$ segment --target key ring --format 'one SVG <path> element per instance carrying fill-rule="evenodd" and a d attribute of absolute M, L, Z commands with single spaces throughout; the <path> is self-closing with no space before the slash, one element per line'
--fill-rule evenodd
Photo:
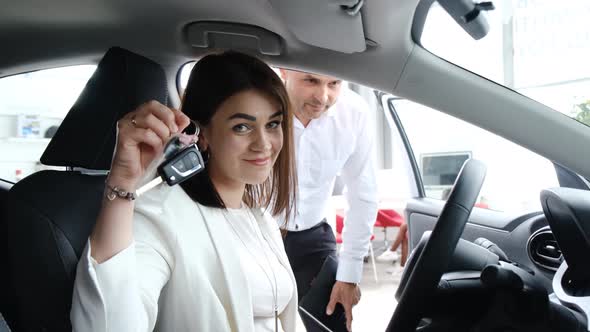
<path fill-rule="evenodd" d="M 200 128 L 196 121 L 195 121 L 191 119 L 189 125 L 184 129 L 182 133 L 185 133 L 186 135 L 193 136 L 198 136 L 200 133 Z M 195 131 L 192 134 L 187 132 L 188 131 Z"/>
<path fill-rule="evenodd" d="M 190 123 L 181 133 L 173 135 L 171 139 L 166 143 L 164 150 L 164 156 L 166 160 L 183 148 L 195 144 L 198 140 L 198 136 L 200 132 L 200 128 L 196 121 L 190 119 Z M 186 139 L 191 136 L 190 140 Z"/>

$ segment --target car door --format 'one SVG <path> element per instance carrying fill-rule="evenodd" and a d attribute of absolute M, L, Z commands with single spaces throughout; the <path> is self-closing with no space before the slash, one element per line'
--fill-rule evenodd
<path fill-rule="evenodd" d="M 396 172 L 406 174 L 413 188 L 405 202 L 404 215 L 409 227 L 410 249 L 415 248 L 425 231 L 432 230 L 443 207 L 448 194 L 464 161 L 470 158 L 479 159 L 487 165 L 488 171 L 482 190 L 462 236 L 466 240 L 473 241 L 479 238 L 484 238 L 497 244 L 507 255 L 511 261 L 527 267 L 546 277 L 546 286 L 550 288 L 550 280 L 563 258 L 552 235 L 542 211 L 539 196 L 541 189 L 559 186 L 556 168 L 550 161 L 526 149 L 489 132 L 430 108 L 385 94 L 377 94 L 381 100 L 384 114 L 391 129 L 392 169 Z M 575 175 L 562 170 L 560 179 L 573 179 Z"/>

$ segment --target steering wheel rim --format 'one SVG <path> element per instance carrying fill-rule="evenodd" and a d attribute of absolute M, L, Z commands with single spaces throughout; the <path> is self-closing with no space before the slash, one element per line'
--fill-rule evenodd
<path fill-rule="evenodd" d="M 415 331 L 423 315 L 421 308 L 434 293 L 442 276 L 446 271 L 458 242 L 467 222 L 472 209 L 477 199 L 485 178 L 486 166 L 480 161 L 473 159 L 468 159 L 460 171 L 451 193 L 425 246 L 418 256 L 411 258 L 407 267 L 412 269 L 405 272 L 402 280 L 406 279 L 405 287 L 397 291 L 398 303 L 386 331 L 393 332 Z"/>

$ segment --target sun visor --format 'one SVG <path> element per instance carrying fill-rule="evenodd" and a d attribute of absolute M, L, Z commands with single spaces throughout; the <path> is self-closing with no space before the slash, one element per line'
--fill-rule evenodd
<path fill-rule="evenodd" d="M 270 4 L 275 8 L 293 34 L 301 41 L 307 44 L 344 53 L 351 53 L 362 52 L 366 50 L 366 45 L 361 12 L 365 0 L 269 0 Z"/>

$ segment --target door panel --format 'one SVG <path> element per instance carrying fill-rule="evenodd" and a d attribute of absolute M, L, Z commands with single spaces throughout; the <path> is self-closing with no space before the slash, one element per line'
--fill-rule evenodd
<path fill-rule="evenodd" d="M 415 248 L 425 231 L 433 229 L 462 165 L 461 156 L 468 156 L 482 161 L 488 168 L 485 181 L 476 204 L 486 208 L 474 207 L 461 238 L 470 241 L 482 237 L 497 244 L 506 254 L 510 260 L 533 271 L 538 275 L 545 276 L 546 289 L 551 289 L 551 281 L 556 268 L 551 256 L 546 260 L 539 255 L 540 251 L 556 244 L 541 209 L 539 195 L 542 189 L 559 186 L 554 165 L 548 160 L 497 135 L 433 109 L 391 96 L 380 95 L 383 107 L 391 129 L 403 143 L 399 149 L 394 148 L 393 156 L 410 160 L 407 167 L 415 181 L 416 195 L 406 200 L 405 217 L 409 227 L 410 250 Z M 558 255 L 557 262 L 564 257 Z"/>
<path fill-rule="evenodd" d="M 469 241 L 473 241 L 478 238 L 483 237 L 493 242 L 501 248 L 513 262 L 525 266 L 534 271 L 538 275 L 546 276 L 546 287 L 551 290 L 551 281 L 554 271 L 542 267 L 532 261 L 528 252 L 531 235 L 548 224 L 541 211 L 519 216 L 510 215 L 506 213 L 487 210 L 488 209 L 474 208 L 461 238 Z M 424 232 L 433 229 L 445 202 L 438 199 L 420 198 L 410 200 L 406 207 L 405 216 L 408 223 L 409 232 L 410 248 L 415 248 Z"/>

